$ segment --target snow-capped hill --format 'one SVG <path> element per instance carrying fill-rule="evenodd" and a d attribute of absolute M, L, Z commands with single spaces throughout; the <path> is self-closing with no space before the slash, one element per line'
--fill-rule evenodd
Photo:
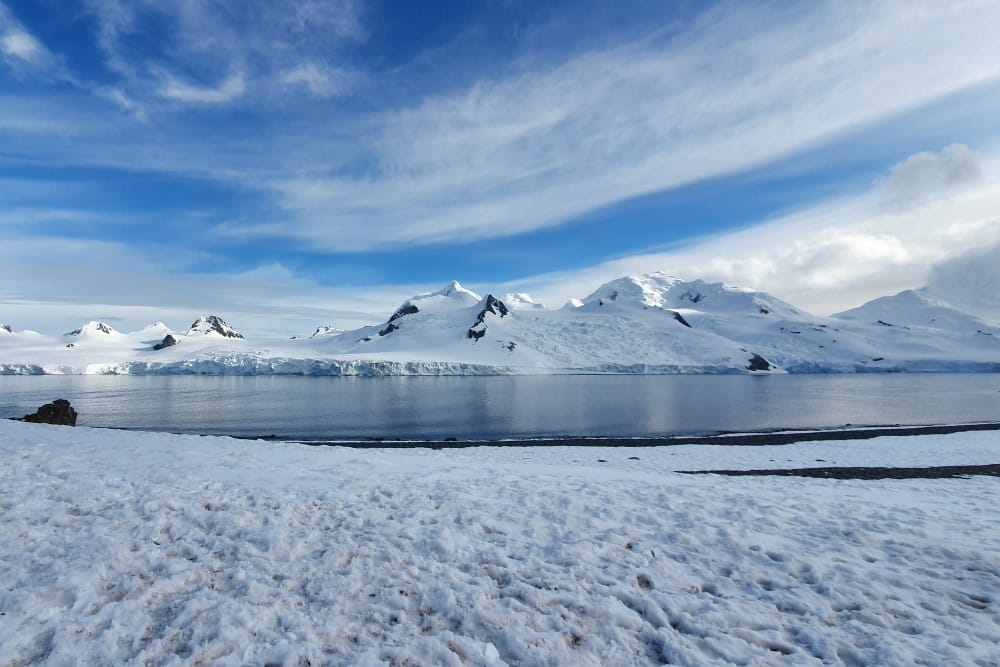
<path fill-rule="evenodd" d="M 244 336 L 231 327 L 231 326 L 218 316 L 211 315 L 206 317 L 199 317 L 191 326 L 187 334 L 188 336 L 199 335 L 217 336 L 226 338 L 243 339 Z"/>
<path fill-rule="evenodd" d="M 515 311 L 528 310 L 545 310 L 545 305 L 534 301 L 530 294 L 522 292 L 519 293 L 507 293 L 501 297 L 501 301 L 510 309 Z"/>
<path fill-rule="evenodd" d="M 582 301 L 584 305 L 622 304 L 661 308 L 667 308 L 665 297 L 675 285 L 680 284 L 681 280 L 661 272 L 637 276 L 628 276 L 611 281 L 603 285 Z"/>
<path fill-rule="evenodd" d="M 926 289 L 904 291 L 894 295 L 877 298 L 858 307 L 834 315 L 835 318 L 868 323 L 875 323 L 885 326 L 910 327 L 924 327 L 968 334 L 983 331 L 997 331 L 997 329 L 977 316 L 968 313 L 941 299 L 934 296 Z"/>
<path fill-rule="evenodd" d="M 445 312 L 469 307 L 477 304 L 482 301 L 482 297 L 464 287 L 457 281 L 452 281 L 439 291 L 419 294 L 407 299 L 390 317 L 386 322 L 391 323 L 400 318 L 420 312 L 429 313 Z"/>
<path fill-rule="evenodd" d="M 752 315 L 766 315 L 795 320 L 809 318 L 808 314 L 783 301 L 765 293 L 718 283 L 711 283 L 701 280 L 685 281 L 661 272 L 637 276 L 628 276 L 607 283 L 582 301 L 585 306 L 602 307 L 610 305 L 637 306 L 683 312 L 692 311 L 715 314 Z"/>
<path fill-rule="evenodd" d="M 8 333 L 12 333 L 12 329 L 10 325 L 4 324 L 0 324 L 0 334 Z"/>
<path fill-rule="evenodd" d="M 90 336 L 103 336 L 120 335 L 117 331 L 109 325 L 105 323 L 97 321 L 91 321 L 81 327 L 66 334 L 66 336 L 79 336 L 83 337 Z"/>
<path fill-rule="evenodd" d="M 164 322 L 158 321 L 144 327 L 139 333 L 168 333 L 172 331 Z"/>
<path fill-rule="evenodd" d="M 474 292 L 464 287 L 458 281 L 454 280 L 436 293 L 434 293 L 441 296 L 462 298 L 469 297 L 478 300 L 482 299 Z"/>
<path fill-rule="evenodd" d="M 457 281 L 453 281 L 437 292 L 420 294 L 410 298 L 406 303 L 416 306 L 425 312 L 430 312 L 463 308 L 478 304 L 483 299 L 480 295 L 464 287 Z"/>

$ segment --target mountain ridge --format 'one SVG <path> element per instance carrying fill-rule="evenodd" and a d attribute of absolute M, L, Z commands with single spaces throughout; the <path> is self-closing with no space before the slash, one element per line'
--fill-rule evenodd
<path fill-rule="evenodd" d="M 698 280 L 687 281 L 661 272 L 617 278 L 600 286 L 578 304 L 550 311 L 522 293 L 510 297 L 510 304 L 490 293 L 483 297 L 454 280 L 438 291 L 418 294 L 406 300 L 382 322 L 347 331 L 319 326 L 313 335 L 277 340 L 248 340 L 217 315 L 198 317 L 185 334 L 175 334 L 160 321 L 138 332 L 120 333 L 97 321 L 84 325 L 69 346 L 49 337 L 9 331 L 0 340 L 0 373 L 31 372 L 126 373 L 193 372 L 205 373 L 384 374 L 394 370 L 404 374 L 537 373 L 809 373 L 972 370 L 1000 371 L 1000 331 L 974 316 L 916 289 L 878 299 L 831 317 L 815 316 L 765 292 Z"/>

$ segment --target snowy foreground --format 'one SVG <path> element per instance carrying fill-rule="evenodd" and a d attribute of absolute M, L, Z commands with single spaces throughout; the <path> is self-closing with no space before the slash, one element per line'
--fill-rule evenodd
<path fill-rule="evenodd" d="M 1000 665 L 1000 479 L 848 481 L 676 474 L 683 469 L 882 465 L 914 466 L 1000 463 L 1000 433 L 988 432 L 760 447 L 691 446 L 628 449 L 487 447 L 459 450 L 367 450 L 33 425 L 3 421 L 0 435 L 0 664 L 556 665 L 703 664 Z"/>

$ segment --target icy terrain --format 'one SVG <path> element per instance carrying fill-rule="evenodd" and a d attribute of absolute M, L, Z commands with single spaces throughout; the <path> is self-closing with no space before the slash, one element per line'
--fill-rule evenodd
<path fill-rule="evenodd" d="M 750 665 L 994 665 L 1000 663 L 1000 478 L 928 480 L 842 481 L 804 478 L 689 476 L 674 470 L 870 465 L 906 466 L 998 463 L 1000 439 L 992 432 L 757 447 L 579 448 L 484 447 L 461 450 L 365 450 L 34 425 L 3 421 L 0 425 L 0 664 L 443 665 Z"/>
<path fill-rule="evenodd" d="M 26 331 L 0 329 L 0 374 L 157 374 L 448 375 L 524 373 L 717 373 L 935 371 L 1000 371 L 1000 327 L 925 291 L 911 291 L 880 299 L 834 317 L 814 316 L 768 294 L 704 281 L 684 281 L 659 273 L 623 278 L 605 284 L 588 297 L 554 311 L 545 308 L 525 293 L 481 296 L 453 282 L 439 291 L 410 297 L 378 324 L 346 332 L 322 325 L 313 334 L 284 340 L 264 340 L 242 334 L 216 315 L 199 317 L 185 333 L 174 332 L 160 322 L 133 333 L 119 333 L 105 323 L 91 322 L 59 338 Z"/>

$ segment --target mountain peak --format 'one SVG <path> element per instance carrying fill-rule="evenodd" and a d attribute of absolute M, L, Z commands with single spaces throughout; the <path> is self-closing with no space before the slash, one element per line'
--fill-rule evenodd
<path fill-rule="evenodd" d="M 0 324 L 0 333 L 12 333 L 12 329 L 10 325 L 4 324 Z"/>
<path fill-rule="evenodd" d="M 650 274 L 632 275 L 616 279 L 604 284 L 588 297 L 582 300 L 585 305 L 595 303 L 602 305 L 619 301 L 649 307 L 666 307 L 666 296 L 674 287 L 682 283 L 680 279 L 661 272 L 655 272 Z"/>
<path fill-rule="evenodd" d="M 73 336 L 90 335 L 96 334 L 103 335 L 111 335 L 119 333 L 109 325 L 105 323 L 97 321 L 91 321 L 81 327 L 65 335 Z"/>
<path fill-rule="evenodd" d="M 607 306 L 613 304 L 625 304 L 647 308 L 659 308 L 669 310 L 692 310 L 719 314 L 739 312 L 796 319 L 805 316 L 804 312 L 769 294 L 718 282 L 709 282 L 699 279 L 686 281 L 662 272 L 628 276 L 611 281 L 603 285 L 583 301 L 585 305 Z"/>
<path fill-rule="evenodd" d="M 418 294 L 406 300 L 393 314 L 388 321 L 391 322 L 407 315 L 411 315 L 420 312 L 444 312 L 476 305 L 482 301 L 482 297 L 464 287 L 457 281 L 452 281 L 439 291 Z"/>
<path fill-rule="evenodd" d="M 452 280 L 447 285 L 437 292 L 431 294 L 447 297 L 452 297 L 463 298 L 466 296 L 470 296 L 477 301 L 481 301 L 481 297 L 477 294 L 461 285 L 461 283 L 456 280 Z"/>
<path fill-rule="evenodd" d="M 202 316 L 192 323 L 187 335 L 193 335 L 197 334 L 217 336 L 228 338 L 244 339 L 243 335 L 239 333 L 221 318 L 214 315 L 209 315 L 208 317 Z"/>

